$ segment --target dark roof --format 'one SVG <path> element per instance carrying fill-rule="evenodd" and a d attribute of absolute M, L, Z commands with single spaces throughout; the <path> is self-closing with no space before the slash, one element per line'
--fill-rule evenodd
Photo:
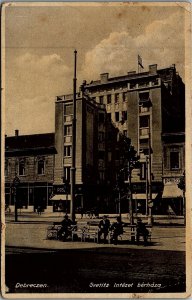
<path fill-rule="evenodd" d="M 50 154 L 57 153 L 55 147 L 55 134 L 53 133 L 45 133 L 47 134 L 42 134 L 26 135 L 16 136 L 6 137 L 5 140 L 5 152 L 6 156 L 24 155 L 39 154 Z"/>

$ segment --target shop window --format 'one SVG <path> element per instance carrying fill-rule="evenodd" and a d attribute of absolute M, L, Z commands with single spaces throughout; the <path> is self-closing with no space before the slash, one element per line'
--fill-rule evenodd
<path fill-rule="evenodd" d="M 72 125 L 65 125 L 64 128 L 64 136 L 69 136 L 70 135 L 71 137 L 72 133 Z"/>
<path fill-rule="evenodd" d="M 38 172 L 38 175 L 44 175 L 45 173 L 45 162 L 42 158 L 41 160 L 38 160 L 38 164 L 37 168 Z"/>
<path fill-rule="evenodd" d="M 24 176 L 25 174 L 25 161 L 24 160 L 20 160 L 19 163 L 19 176 Z"/>
<path fill-rule="evenodd" d="M 179 156 L 179 152 L 173 151 L 175 152 L 170 152 L 170 168 L 171 170 L 175 170 L 180 169 L 180 163 Z"/>
<path fill-rule="evenodd" d="M 70 146 L 64 146 L 64 156 L 66 157 L 70 157 L 72 154 L 72 147 Z"/>

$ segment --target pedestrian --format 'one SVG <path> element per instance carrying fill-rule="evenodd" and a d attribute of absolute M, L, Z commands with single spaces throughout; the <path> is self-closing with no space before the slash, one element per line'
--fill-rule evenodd
<path fill-rule="evenodd" d="M 104 237 L 104 243 L 106 243 L 106 239 L 108 234 L 109 234 L 110 222 L 107 216 L 105 215 L 104 215 L 102 220 L 99 223 L 98 239 L 98 244 L 100 241 L 102 233 Z"/>
<path fill-rule="evenodd" d="M 121 218 L 119 215 L 117 218 L 117 222 L 113 223 L 111 227 L 112 232 L 112 236 L 111 241 L 112 243 L 117 244 L 118 238 L 119 235 L 123 234 L 123 224 L 121 220 Z"/>
<path fill-rule="evenodd" d="M 73 223 L 68 217 L 67 213 L 64 217 L 63 221 L 61 223 L 61 228 L 58 232 L 58 239 L 65 241 L 70 234 L 71 230 L 70 231 L 71 227 L 71 226 Z"/>
<path fill-rule="evenodd" d="M 146 227 L 145 225 L 139 217 L 137 220 L 136 230 L 136 234 L 137 244 L 139 244 L 140 235 L 141 236 L 143 236 L 144 243 L 145 247 L 147 244 L 147 240 L 149 233 L 149 232 Z"/>
<path fill-rule="evenodd" d="M 38 215 L 41 215 L 41 208 L 40 204 L 37 208 L 37 211 Z"/>

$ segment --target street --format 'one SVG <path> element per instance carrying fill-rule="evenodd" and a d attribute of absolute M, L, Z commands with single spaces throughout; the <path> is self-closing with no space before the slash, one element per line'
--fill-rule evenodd
<path fill-rule="evenodd" d="M 153 227 L 152 242 L 149 246 L 138 245 L 128 242 L 120 241 L 119 245 L 96 244 L 91 241 L 85 242 L 74 242 L 70 241 L 64 242 L 46 239 L 46 232 L 47 226 L 53 221 L 49 218 L 32 218 L 29 220 L 21 220 L 17 224 L 12 221 L 8 221 L 6 225 L 6 285 L 11 293 L 79 293 L 120 293 L 166 292 L 185 292 L 185 229 L 182 227 L 171 226 L 157 227 Z"/>

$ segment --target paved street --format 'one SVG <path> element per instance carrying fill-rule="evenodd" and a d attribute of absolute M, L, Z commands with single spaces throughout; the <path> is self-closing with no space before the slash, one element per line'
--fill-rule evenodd
<path fill-rule="evenodd" d="M 46 231 L 47 227 L 53 220 L 53 218 L 37 217 L 39 218 L 24 219 L 17 223 L 9 219 L 6 225 L 6 283 L 10 292 L 17 293 L 31 292 L 41 293 L 58 292 L 63 293 L 67 292 L 98 293 L 114 293 L 171 292 L 183 292 L 185 289 L 185 239 L 184 228 L 175 226 L 153 227 L 152 242 L 149 246 L 145 247 L 141 245 L 138 246 L 129 242 L 116 245 L 112 245 L 96 244 L 92 242 L 64 242 L 52 240 L 46 240 Z M 41 288 L 33 284 L 42 284 Z"/>

